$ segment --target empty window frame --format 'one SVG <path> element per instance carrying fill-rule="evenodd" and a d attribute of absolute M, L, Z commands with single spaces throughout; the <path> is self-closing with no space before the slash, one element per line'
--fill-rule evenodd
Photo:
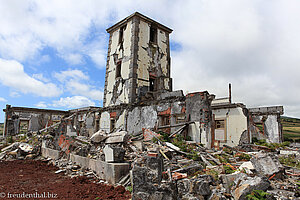
<path fill-rule="evenodd" d="M 160 116 L 161 122 L 161 126 L 171 125 L 170 124 L 170 116 L 168 115 L 162 115 Z"/>
<path fill-rule="evenodd" d="M 118 62 L 116 66 L 116 78 L 122 77 L 121 76 L 121 62 Z"/>
<path fill-rule="evenodd" d="M 151 25 L 150 28 L 150 42 L 153 43 L 157 43 L 157 28 L 155 26 Z"/>
<path fill-rule="evenodd" d="M 119 44 L 123 42 L 124 40 L 124 32 L 126 28 L 126 24 L 125 26 L 120 27 L 119 34 Z"/>
<path fill-rule="evenodd" d="M 226 142 L 227 138 L 226 131 L 226 126 L 225 122 L 226 123 L 225 119 L 221 119 L 219 120 L 215 120 L 215 140 L 222 142 Z"/>
<path fill-rule="evenodd" d="M 153 92 L 154 90 L 155 92 L 155 78 L 151 78 L 150 76 L 149 83 L 149 91 Z"/>
<path fill-rule="evenodd" d="M 116 119 L 112 118 L 110 120 L 110 132 L 113 132 L 115 128 L 115 120 Z"/>
<path fill-rule="evenodd" d="M 176 115 L 176 124 L 180 124 L 185 122 L 185 115 L 183 114 L 181 115 Z"/>

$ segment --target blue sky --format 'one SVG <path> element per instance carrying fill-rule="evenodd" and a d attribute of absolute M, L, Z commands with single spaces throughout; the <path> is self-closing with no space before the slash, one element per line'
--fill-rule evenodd
<path fill-rule="evenodd" d="M 258 0 L 228 0 L 220 1 L 214 0 L 204 1 L 189 0 L 185 1 L 175 0 L 148 1 L 140 0 L 105 1 L 95 0 L 55 0 L 51 1 L 41 0 L 26 0 L 22 1 L 12 0 L 0 0 L 0 12 L 3 16 L 0 20 L 0 108 L 5 108 L 6 104 L 21 106 L 66 110 L 86 106 L 102 106 L 108 37 L 105 29 L 136 11 L 140 12 L 158 21 L 174 30 L 170 37 L 171 45 L 171 66 L 174 89 L 183 89 L 185 93 L 205 90 L 219 97 L 227 96 L 228 83 L 232 83 L 233 98 L 234 102 L 242 102 L 249 107 L 275 105 L 283 105 L 285 109 L 285 115 L 300 117 L 299 91 L 300 83 L 299 75 L 300 71 L 300 40 L 299 36 L 300 28 L 300 3 L 296 0 L 276 0 L 272 1 Z M 0 112 L 0 122 L 4 121 L 4 113 Z"/>

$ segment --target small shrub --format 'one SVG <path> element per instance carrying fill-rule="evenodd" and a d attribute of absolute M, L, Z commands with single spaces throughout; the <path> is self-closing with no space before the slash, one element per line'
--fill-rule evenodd
<path fill-rule="evenodd" d="M 185 141 L 183 137 L 184 136 L 178 135 L 173 139 L 172 143 L 176 146 L 179 147 L 181 151 L 188 152 L 189 148 L 188 150 L 188 146 Z"/>
<path fill-rule="evenodd" d="M 193 153 L 188 154 L 188 157 L 193 160 L 196 161 L 200 160 L 200 157 L 196 151 L 192 150 L 191 152 Z"/>
<path fill-rule="evenodd" d="M 235 172 L 235 170 L 234 170 L 230 167 L 226 165 L 222 166 L 224 167 L 225 174 L 230 174 Z"/>
<path fill-rule="evenodd" d="M 211 169 L 213 170 L 210 170 L 206 171 L 207 176 L 208 175 L 211 175 L 214 179 L 216 182 L 219 178 L 219 172 L 215 170 Z"/>
<path fill-rule="evenodd" d="M 247 154 L 243 153 L 239 154 L 236 156 L 240 159 L 238 160 L 245 161 L 249 161 L 251 158 L 251 156 Z"/>
<path fill-rule="evenodd" d="M 289 155 L 287 156 L 279 157 L 279 160 L 281 164 L 283 164 L 293 167 L 300 169 L 300 162 L 296 157 L 295 155 Z"/>
<path fill-rule="evenodd" d="M 8 136 L 6 141 L 8 142 L 6 143 L 14 143 L 14 140 L 12 136 Z"/>
<path fill-rule="evenodd" d="M 229 154 L 233 154 L 233 151 L 230 149 L 226 147 L 225 148 L 224 146 L 223 151 Z"/>
<path fill-rule="evenodd" d="M 220 162 L 223 163 L 230 163 L 229 156 L 225 154 L 220 154 L 222 155 L 216 155 L 216 158 L 219 159 Z"/>
<path fill-rule="evenodd" d="M 127 186 L 125 189 L 131 193 L 132 193 L 133 190 L 132 186 Z"/>
<path fill-rule="evenodd" d="M 248 200 L 263 200 L 267 199 L 267 198 L 270 194 L 261 190 L 253 190 L 251 193 L 246 196 Z"/>

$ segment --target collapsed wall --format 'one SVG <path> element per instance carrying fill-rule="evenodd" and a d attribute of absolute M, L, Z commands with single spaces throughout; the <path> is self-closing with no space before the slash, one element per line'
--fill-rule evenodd
<path fill-rule="evenodd" d="M 59 110 L 39 109 L 35 108 L 17 107 L 13 107 L 10 105 L 6 105 L 6 109 L 2 110 L 5 112 L 5 118 L 3 135 L 6 136 L 12 136 L 16 135 L 20 133 L 26 133 L 32 131 L 38 131 L 42 129 L 43 128 L 50 126 L 54 123 L 59 122 L 62 118 L 68 114 L 68 112 L 66 111 Z"/>
<path fill-rule="evenodd" d="M 283 113 L 283 106 L 275 106 L 271 107 L 265 107 L 253 108 L 249 108 L 249 132 L 251 133 L 252 137 L 255 137 L 259 139 L 266 139 L 268 142 L 273 143 L 279 143 L 283 142 L 282 127 L 280 119 L 280 115 L 284 114 Z"/>
<path fill-rule="evenodd" d="M 67 121 L 67 132 L 66 134 L 70 136 L 76 133 L 77 135 L 90 136 L 99 130 L 109 133 L 123 130 L 132 135 L 138 135 L 142 133 L 144 129 L 152 129 L 158 131 L 162 131 L 170 134 L 179 130 L 185 131 L 187 136 L 190 136 L 191 140 L 210 146 L 210 142 L 211 113 L 210 104 L 213 97 L 207 92 L 199 92 L 186 95 L 188 96 L 183 96 L 182 92 L 173 93 L 173 95 L 164 93 L 159 100 L 145 101 L 141 104 L 125 104 L 95 109 L 88 108 L 79 110 L 71 110 L 70 113 L 75 115 Z"/>

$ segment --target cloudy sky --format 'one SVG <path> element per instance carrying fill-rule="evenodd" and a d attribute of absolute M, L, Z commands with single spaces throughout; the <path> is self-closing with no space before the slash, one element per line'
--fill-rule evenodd
<path fill-rule="evenodd" d="M 129 15 L 137 11 L 175 30 L 170 36 L 172 61 L 171 66 L 174 89 L 183 89 L 185 93 L 189 92 L 206 90 L 218 97 L 228 96 L 228 83 L 232 83 L 233 102 L 242 102 L 249 107 L 273 105 L 283 105 L 287 116 L 300 117 L 300 11 L 300 1 L 296 0 L 156 0 L 149 1 L 143 0 L 121 0 L 117 1 L 85 0 L 0 0 L 0 73 L 0 109 L 7 105 L 59 109 L 66 110 L 86 106 L 102 106 L 108 36 L 105 29 Z M 4 115 L 1 111 L 0 122 L 4 121 Z"/>

